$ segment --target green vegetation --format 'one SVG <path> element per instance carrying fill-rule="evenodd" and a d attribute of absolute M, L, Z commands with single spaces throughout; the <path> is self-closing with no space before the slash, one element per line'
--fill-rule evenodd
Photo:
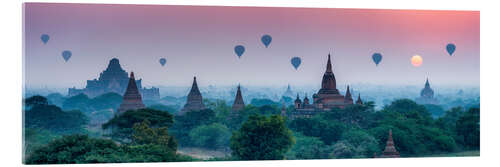
<path fill-rule="evenodd" d="M 87 117 L 78 111 L 64 111 L 60 108 L 54 105 L 49 105 L 47 99 L 41 96 L 34 96 L 25 100 L 25 105 L 27 109 L 24 112 L 24 128 L 43 129 L 51 132 L 57 134 L 63 134 L 84 133 L 85 131 L 84 127 L 88 121 Z"/>
<path fill-rule="evenodd" d="M 172 126 L 173 122 L 173 116 L 167 112 L 146 108 L 144 109 L 134 110 L 130 110 L 123 113 L 114 117 L 108 122 L 102 125 L 102 129 L 108 129 L 112 131 L 110 137 L 114 140 L 121 142 L 129 142 L 131 138 L 132 133 L 134 124 L 139 123 L 145 120 L 148 120 L 151 126 L 156 127 L 168 127 Z"/>
<path fill-rule="evenodd" d="M 268 99 L 255 99 L 241 111 L 233 112 L 225 100 L 205 99 L 206 110 L 187 112 L 183 115 L 172 115 L 178 111 L 178 104 L 153 104 L 144 109 L 128 111 L 117 116 L 109 108 L 118 107 L 121 96 L 111 93 L 91 99 L 82 94 L 67 99 L 54 93 L 49 99 L 42 96 L 34 96 L 24 100 L 25 117 L 24 132 L 25 163 L 34 164 L 61 163 L 86 163 L 194 161 L 199 159 L 208 160 L 250 160 L 295 159 L 358 158 L 371 158 L 375 154 L 380 155 L 386 144 L 389 130 L 392 130 L 395 147 L 403 157 L 446 156 L 479 156 L 479 119 L 480 109 L 471 107 L 466 108 L 456 107 L 445 111 L 441 105 L 420 105 L 409 99 L 394 100 L 380 110 L 375 110 L 373 102 L 367 102 L 363 105 L 351 105 L 341 109 L 337 108 L 309 117 L 290 119 L 281 116 L 281 105 Z M 92 123 L 101 122 L 102 126 L 97 128 L 106 135 L 94 134 Z M 62 103 L 64 110 L 52 104 Z M 287 112 L 293 111 L 293 106 L 287 106 Z M 196 150 L 203 150 L 204 154 L 195 154 Z"/>
<path fill-rule="evenodd" d="M 233 156 L 238 159 L 245 160 L 277 160 L 284 159 L 284 155 L 291 147 L 295 142 L 291 131 L 286 127 L 285 122 L 281 116 L 275 115 L 269 117 L 256 115 L 251 115 L 238 131 L 234 132 L 231 138 L 230 148 L 231 148 Z"/>

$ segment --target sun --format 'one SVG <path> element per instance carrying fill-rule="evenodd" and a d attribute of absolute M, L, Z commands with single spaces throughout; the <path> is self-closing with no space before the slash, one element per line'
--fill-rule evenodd
<path fill-rule="evenodd" d="M 411 59 L 411 63 L 414 67 L 418 67 L 422 65 L 423 61 L 422 57 L 418 55 L 414 55 L 414 57 L 413 55 Z"/>

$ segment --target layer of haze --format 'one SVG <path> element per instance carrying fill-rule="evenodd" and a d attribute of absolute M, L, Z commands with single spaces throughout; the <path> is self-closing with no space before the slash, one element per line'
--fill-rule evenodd
<path fill-rule="evenodd" d="M 423 85 L 427 76 L 436 85 L 479 86 L 479 67 L 480 51 L 479 32 L 480 14 L 476 11 L 375 10 L 347 9 L 234 7 L 171 6 L 163 5 L 119 5 L 26 3 L 25 8 L 25 50 L 24 65 L 25 85 L 30 86 L 71 87 L 84 87 L 87 80 L 97 78 L 106 67 L 110 59 L 116 57 L 127 72 L 134 71 L 137 78 L 143 78 L 143 86 L 189 86 L 196 74 L 200 86 L 215 85 L 233 85 L 240 83 L 244 85 L 279 86 L 288 84 L 297 85 L 319 85 L 324 72 L 328 53 L 332 53 L 333 69 L 339 85 L 357 83 L 392 85 L 410 84 Z M 412 67 L 410 60 L 415 53 L 423 57 L 423 64 L 419 67 Z M 260 37 L 266 33 L 273 37 L 270 47 L 266 49 L 260 41 Z M 246 51 L 239 60 L 233 50 L 235 45 L 245 45 Z M 290 63 L 290 59 L 296 56 L 302 58 L 302 65 L 296 71 Z M 381 63 L 376 67 L 370 56 L 375 52 L 380 52 L 383 56 Z M 453 56 L 449 56 L 445 48 L 449 42 L 456 44 L 457 48 Z M 65 63 L 60 53 L 64 50 L 72 50 L 73 56 Z M 43 34 L 50 34 L 50 41 L 44 45 L 39 37 Z M 163 68 L 158 61 L 162 56 L 168 60 Z"/>

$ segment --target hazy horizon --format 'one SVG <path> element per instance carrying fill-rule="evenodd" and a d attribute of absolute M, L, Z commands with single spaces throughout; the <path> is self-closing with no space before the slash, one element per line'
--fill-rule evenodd
<path fill-rule="evenodd" d="M 106 67 L 111 58 L 118 58 L 123 69 L 129 72 L 133 70 L 137 78 L 142 78 L 143 86 L 190 86 L 195 75 L 201 88 L 210 85 L 221 85 L 226 86 L 239 84 L 251 86 L 285 86 L 289 84 L 299 86 L 312 86 L 317 90 L 324 72 L 328 53 L 332 56 L 333 69 L 338 85 L 354 84 L 389 85 L 423 85 L 428 76 L 432 86 L 479 87 L 480 80 L 479 65 L 480 56 L 479 47 L 479 11 L 397 10 L 302 8 L 236 7 L 149 5 L 60 4 L 46 3 L 25 3 L 25 32 L 24 83 L 26 87 L 48 87 L 65 88 L 74 87 L 83 88 L 88 80 L 96 79 Z M 410 63 L 410 57 L 417 54 L 423 57 L 423 64 L 419 67 L 413 67 Z M 272 42 L 267 49 L 260 41 L 260 37 L 265 34 L 272 35 Z M 296 71 L 290 63 L 290 59 L 297 56 L 302 58 L 302 65 Z M 234 53 L 235 45 L 243 45 L 247 48 L 240 60 Z M 380 52 L 383 56 L 381 63 L 376 67 L 370 56 L 375 52 Z M 453 56 L 449 56 L 445 48 L 449 42 L 456 44 L 457 48 Z M 62 50 L 71 50 L 73 55 L 66 63 L 61 56 Z M 43 44 L 40 39 L 41 34 L 50 34 L 50 39 L 47 44 Z M 157 60 L 163 57 L 168 60 L 163 68 Z"/>

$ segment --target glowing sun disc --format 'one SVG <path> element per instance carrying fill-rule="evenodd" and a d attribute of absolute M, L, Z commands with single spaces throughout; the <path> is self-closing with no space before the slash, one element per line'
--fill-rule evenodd
<path fill-rule="evenodd" d="M 418 55 L 414 55 L 416 56 L 412 56 L 411 60 L 411 64 L 416 67 L 418 67 L 422 65 L 423 61 L 422 57 Z"/>

